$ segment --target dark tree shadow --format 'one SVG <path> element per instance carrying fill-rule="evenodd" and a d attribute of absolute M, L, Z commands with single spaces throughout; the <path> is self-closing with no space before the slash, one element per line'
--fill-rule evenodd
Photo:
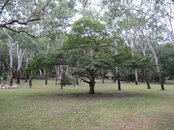
<path fill-rule="evenodd" d="M 143 97 L 143 98 L 145 97 L 150 98 L 148 97 L 154 98 L 158 98 L 159 96 L 159 95 L 148 93 L 133 92 L 121 91 L 116 91 L 118 92 L 103 93 L 105 92 L 101 93 L 92 94 L 84 93 L 64 93 L 54 94 L 56 93 L 50 94 L 46 94 L 35 96 L 32 98 L 36 97 L 34 98 L 40 98 L 49 100 L 54 99 L 55 101 L 55 99 L 59 100 L 63 98 L 69 99 L 80 100 L 78 99 L 84 100 L 82 99 L 87 100 L 96 100 L 100 99 L 102 100 L 109 99 L 124 99 L 135 98 L 135 97 L 139 98 Z"/>

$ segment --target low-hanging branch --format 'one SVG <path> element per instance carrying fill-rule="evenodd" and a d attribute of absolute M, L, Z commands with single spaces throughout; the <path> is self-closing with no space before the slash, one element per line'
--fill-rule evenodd
<path fill-rule="evenodd" d="M 38 21 L 41 19 L 39 18 L 31 18 L 33 19 L 29 19 L 25 21 L 20 21 L 16 19 L 17 20 L 14 19 L 10 21 L 5 23 L 2 23 L 1 22 L 0 27 L 5 27 L 9 25 L 11 25 L 15 23 L 22 25 L 26 25 L 31 22 Z"/>
<path fill-rule="evenodd" d="M 89 85 L 90 82 L 84 79 L 82 79 L 82 81 L 88 83 Z"/>
<path fill-rule="evenodd" d="M 0 14 L 2 14 L 2 12 L 7 4 L 8 4 L 10 0 L 6 0 L 2 6 L 0 10 Z"/>
<path fill-rule="evenodd" d="M 35 38 L 39 36 L 35 36 L 36 35 L 30 34 L 30 33 L 24 30 L 17 30 L 17 29 L 14 29 L 10 27 L 8 25 L 14 24 L 13 23 L 17 23 L 22 25 L 27 25 L 29 22 L 32 22 L 40 19 L 32 19 L 32 20 L 29 20 L 24 22 L 25 21 L 22 22 L 18 20 L 12 20 L 11 22 L 5 23 L 4 24 L 0 24 L 0 29 L 2 27 L 2 28 L 6 28 L 7 30 L 13 31 L 13 32 L 16 32 L 16 33 L 22 33 L 22 32 L 32 37 Z M 40 36 L 39 37 L 40 37 Z"/>
<path fill-rule="evenodd" d="M 12 28 L 5 26 L 7 27 L 3 27 L 5 28 L 16 33 L 24 33 L 31 37 L 36 38 L 49 37 L 50 38 L 49 34 L 45 35 L 39 35 L 37 36 L 28 32 L 29 31 L 21 30 L 16 30 Z"/>
<path fill-rule="evenodd" d="M 39 10 L 37 14 L 34 13 L 36 12 L 31 13 L 34 14 L 36 15 L 34 15 L 32 15 L 28 17 L 28 18 L 24 20 L 14 19 L 12 18 L 11 20 L 7 21 L 0 22 L 0 28 L 6 28 L 8 30 L 18 33 L 22 33 L 22 32 L 34 38 L 43 37 L 47 36 L 47 37 L 50 35 L 35 36 L 35 35 L 30 33 L 26 30 L 21 30 L 21 29 L 19 30 L 12 27 L 15 23 L 16 24 L 20 26 L 21 25 L 25 25 L 25 26 L 29 24 L 30 23 L 41 20 L 41 16 L 45 15 L 45 13 L 41 15 L 40 16 L 41 12 L 46 12 L 46 8 L 51 0 L 47 0 L 46 4 Z M 8 2 L 12 2 L 10 0 L 6 0 L 2 5 L 0 9 L 0 14 L 1 16 L 3 14 L 3 10 L 5 10 L 5 7 L 10 3 Z"/>

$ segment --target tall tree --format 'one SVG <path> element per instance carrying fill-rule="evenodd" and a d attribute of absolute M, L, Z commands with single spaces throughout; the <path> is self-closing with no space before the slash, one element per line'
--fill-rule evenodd
<path fill-rule="evenodd" d="M 102 46 L 107 44 L 106 32 L 105 31 L 105 26 L 98 21 L 93 19 L 87 19 L 83 18 L 78 20 L 73 24 L 72 29 L 71 35 L 69 35 L 68 39 L 64 45 L 65 49 L 70 50 L 74 50 L 80 54 L 82 55 L 78 55 L 77 61 L 75 63 L 77 70 L 75 73 L 82 77 L 84 77 L 82 80 L 87 83 L 89 84 L 89 94 L 93 94 L 95 93 L 94 88 L 96 81 L 95 83 L 96 73 L 97 69 L 100 62 L 100 57 L 97 57 L 97 55 L 100 51 L 102 47 Z"/>
<path fill-rule="evenodd" d="M 25 50 L 23 50 L 20 48 L 19 47 L 18 43 L 17 45 L 16 51 L 17 57 L 17 72 L 16 76 L 17 84 L 20 84 L 20 77 L 21 79 L 20 72 L 22 67 L 23 57 L 24 59 Z"/>
<path fill-rule="evenodd" d="M 14 55 L 13 57 L 14 53 L 14 47 L 17 43 L 17 40 L 15 43 L 13 39 L 5 29 L 4 30 L 4 31 L 8 38 L 8 42 L 7 43 L 9 50 L 9 57 L 10 61 L 9 66 L 10 82 L 10 86 L 14 85 L 13 84 L 13 59 Z"/>

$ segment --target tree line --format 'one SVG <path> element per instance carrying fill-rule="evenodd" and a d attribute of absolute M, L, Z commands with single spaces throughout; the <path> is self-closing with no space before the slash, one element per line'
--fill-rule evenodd
<path fill-rule="evenodd" d="M 142 0 L 139 4 L 135 4 L 133 0 L 119 1 L 112 1 L 103 0 L 95 6 L 93 6 L 91 1 L 88 0 L 84 1 L 57 1 L 51 0 L 45 1 L 39 4 L 39 1 L 27 1 L 25 5 L 20 1 L 5 0 L 0 3 L 1 7 L 0 15 L 1 19 L 0 26 L 2 29 L 0 32 L 1 36 L 0 53 L 0 73 L 2 78 L 7 79 L 7 75 L 9 75 L 10 85 L 13 85 L 13 79 L 16 78 L 17 84 L 20 84 L 21 77 L 28 79 L 31 87 L 32 85 L 32 79 L 37 75 L 43 75 L 46 85 L 50 73 L 56 78 L 56 84 L 58 84 L 58 79 L 61 78 L 61 89 L 67 80 L 68 80 L 67 75 L 71 75 L 73 82 L 78 84 L 78 78 L 90 85 L 89 86 L 89 93 L 94 94 L 95 93 L 94 89 L 96 77 L 100 76 L 103 82 L 107 73 L 111 72 L 113 75 L 113 80 L 118 82 L 118 90 L 121 90 L 121 82 L 123 75 L 133 74 L 136 85 L 141 77 L 146 82 L 148 90 L 151 88 L 150 83 L 151 79 L 154 79 L 159 82 L 161 86 L 161 90 L 165 89 L 164 84 L 166 79 L 173 79 L 174 73 L 174 49 L 173 18 L 174 18 L 172 9 L 174 4 L 171 0 L 160 1 Z M 76 15 L 82 17 L 77 20 Z M 33 4 L 34 9 L 30 9 Z M 21 13 L 23 10 L 24 14 Z"/>

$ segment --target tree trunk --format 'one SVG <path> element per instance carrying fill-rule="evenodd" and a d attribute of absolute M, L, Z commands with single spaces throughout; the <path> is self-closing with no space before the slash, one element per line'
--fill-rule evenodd
<path fill-rule="evenodd" d="M 159 79 L 161 87 L 161 90 L 165 90 L 164 84 L 165 80 L 165 77 L 163 73 L 161 71 L 159 74 Z"/>
<path fill-rule="evenodd" d="M 58 66 L 55 66 L 56 78 L 55 76 L 56 79 L 56 83 L 55 84 L 57 87 L 58 83 L 58 77 L 59 73 L 58 69 L 59 71 Z"/>
<path fill-rule="evenodd" d="M 76 80 L 74 75 L 73 87 L 77 86 L 76 85 Z"/>
<path fill-rule="evenodd" d="M 77 77 L 75 73 L 75 67 L 73 67 L 73 76 L 74 80 L 73 83 L 73 87 L 77 86 L 76 85 L 76 77 Z"/>
<path fill-rule="evenodd" d="M 29 80 L 29 76 L 26 70 L 25 72 L 25 82 L 27 83 L 28 78 Z M 27 70 L 27 66 L 29 62 L 27 57 L 26 60 L 26 68 Z"/>
<path fill-rule="evenodd" d="M 90 89 L 89 90 L 89 94 L 95 94 L 94 88 L 95 86 L 95 81 L 90 81 L 89 84 Z"/>
<path fill-rule="evenodd" d="M 89 70 L 91 69 L 87 69 L 88 73 L 88 76 L 87 76 L 89 80 L 90 81 L 88 81 L 84 79 L 82 79 L 83 81 L 89 84 L 89 94 L 95 94 L 94 88 L 95 86 L 96 81 L 95 83 L 96 74 L 96 70 L 93 69 Z"/>
<path fill-rule="evenodd" d="M 118 86 L 118 90 L 121 90 L 121 86 L 120 77 L 120 72 L 118 70 L 117 74 Z"/>
<path fill-rule="evenodd" d="M 76 74 L 75 81 L 77 86 L 79 86 L 78 74 L 77 76 Z"/>
<path fill-rule="evenodd" d="M 57 87 L 58 83 L 58 75 L 56 73 L 56 83 L 55 83 Z"/>
<path fill-rule="evenodd" d="M 10 79 L 10 86 L 14 85 L 13 84 L 13 52 L 14 46 L 18 43 L 16 42 L 14 43 L 12 38 L 5 30 L 3 31 L 7 34 L 8 38 L 8 43 L 7 44 L 9 48 L 9 55 L 10 62 L 9 65 L 10 63 L 9 67 Z"/>
<path fill-rule="evenodd" d="M 31 89 L 32 86 L 32 75 L 30 75 L 29 78 L 29 85 Z"/>
<path fill-rule="evenodd" d="M 61 84 L 60 82 L 61 86 L 61 88 L 62 90 L 64 85 L 63 80 L 65 79 L 61 78 Z"/>
<path fill-rule="evenodd" d="M 104 72 L 103 68 L 101 69 L 102 73 L 102 84 L 104 84 Z"/>
<path fill-rule="evenodd" d="M 27 83 L 28 79 L 28 74 L 25 74 L 25 83 Z"/>
<path fill-rule="evenodd" d="M 13 71 L 11 67 L 9 73 L 10 71 L 10 86 L 13 86 Z"/>
<path fill-rule="evenodd" d="M 138 72 L 136 68 L 135 73 L 135 84 L 138 85 Z"/>
<path fill-rule="evenodd" d="M 143 69 L 142 71 L 143 75 L 145 81 L 147 85 L 147 89 L 151 89 L 149 80 L 147 72 L 146 73 Z"/>
<path fill-rule="evenodd" d="M 104 84 L 104 77 L 102 75 L 102 84 Z"/>
<path fill-rule="evenodd" d="M 45 85 L 48 85 L 48 79 L 47 70 L 45 70 Z"/>
<path fill-rule="evenodd" d="M 40 79 L 44 79 L 44 76 L 41 69 L 39 71 L 39 77 Z"/>
<path fill-rule="evenodd" d="M 61 84 L 60 82 L 61 86 L 61 88 L 62 90 L 64 85 L 65 87 L 65 80 L 64 82 L 65 78 L 65 71 L 63 69 L 61 72 Z"/>
<path fill-rule="evenodd" d="M 22 67 L 22 63 L 25 52 L 25 49 L 23 52 L 21 48 L 20 50 L 18 45 L 17 43 L 17 49 L 16 47 L 17 55 L 17 68 L 16 81 L 17 84 L 20 84 L 20 71 Z"/>
<path fill-rule="evenodd" d="M 18 70 L 17 73 L 16 78 L 17 82 L 15 83 L 20 84 L 20 70 Z"/>

